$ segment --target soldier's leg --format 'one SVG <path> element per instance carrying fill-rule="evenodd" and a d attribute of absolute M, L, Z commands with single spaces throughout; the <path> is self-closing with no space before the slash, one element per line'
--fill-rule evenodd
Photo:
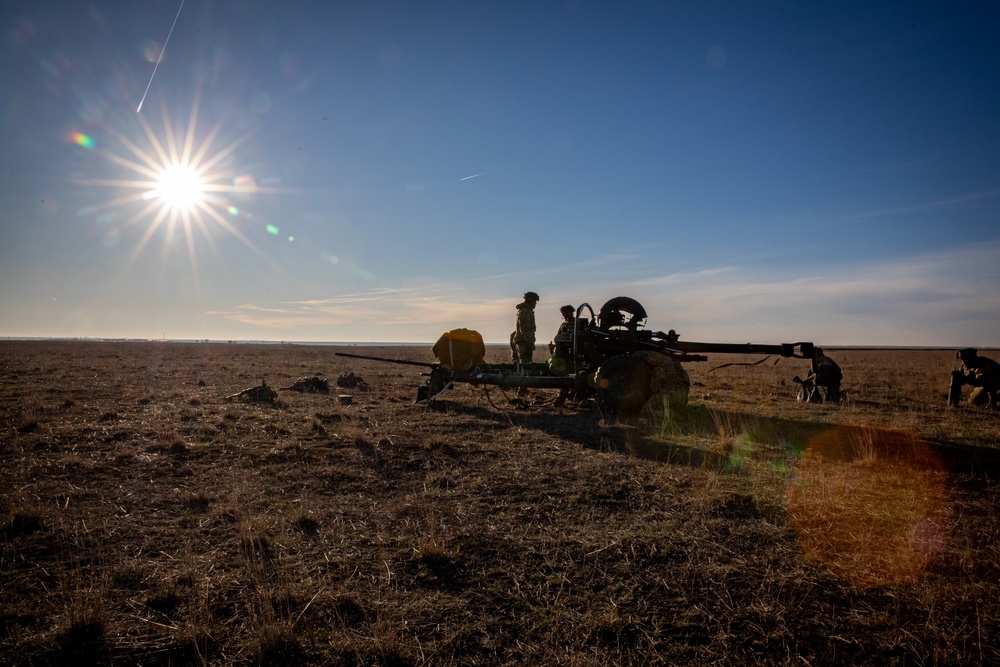
<path fill-rule="evenodd" d="M 965 377 L 963 372 L 959 370 L 954 370 L 951 374 L 951 379 L 948 391 L 948 405 L 958 407 L 960 402 L 962 387 L 965 383 Z"/>
<path fill-rule="evenodd" d="M 521 358 L 521 363 L 532 363 L 533 359 L 533 346 L 526 343 L 522 343 L 519 351 Z"/>
<path fill-rule="evenodd" d="M 515 346 L 515 363 L 526 364 L 531 362 L 531 346 L 520 340 Z M 530 393 L 526 387 L 519 387 L 517 391 L 517 396 L 523 398 L 527 397 Z"/>
<path fill-rule="evenodd" d="M 823 403 L 823 399 L 821 391 L 819 387 L 813 384 L 809 391 L 809 395 L 807 401 L 809 403 L 819 404 Z"/>
<path fill-rule="evenodd" d="M 564 405 L 566 400 L 569 396 L 571 390 L 564 388 L 560 389 L 557 397 L 554 402 L 555 407 L 560 407 Z"/>
<path fill-rule="evenodd" d="M 840 382 L 838 381 L 832 381 L 826 388 L 826 402 L 838 403 L 841 397 Z"/>
<path fill-rule="evenodd" d="M 990 405 L 991 399 L 989 392 L 983 387 L 975 387 L 970 394 L 967 405 L 984 407 Z"/>

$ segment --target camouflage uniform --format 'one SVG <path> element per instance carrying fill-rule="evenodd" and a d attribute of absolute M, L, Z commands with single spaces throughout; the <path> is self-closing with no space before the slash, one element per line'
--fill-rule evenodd
<path fill-rule="evenodd" d="M 574 308 L 570 305 L 566 305 L 560 308 L 563 319 L 553 340 L 549 345 L 550 358 L 548 363 L 550 371 L 555 375 L 564 376 L 574 371 L 574 337 L 577 324 L 574 314 Z M 567 399 L 575 398 L 575 391 L 568 388 L 562 388 L 554 404 L 560 407 Z M 585 320 L 580 322 L 580 329 L 586 326 Z"/>
<path fill-rule="evenodd" d="M 567 305 L 560 308 L 563 319 L 552 341 L 549 345 L 549 352 L 554 356 L 550 361 L 550 369 L 555 364 L 557 369 L 564 371 L 555 373 L 562 375 L 568 373 L 572 363 L 574 348 L 574 339 L 575 329 L 583 330 L 586 326 L 586 320 L 581 320 L 578 327 L 572 306 Z"/>
<path fill-rule="evenodd" d="M 539 298 L 535 292 L 527 292 L 524 296 L 524 301 L 516 306 L 517 310 L 515 324 L 515 331 L 510 334 L 510 345 L 512 353 L 512 362 L 517 363 L 532 363 L 532 354 L 535 348 L 536 330 L 534 308 Z"/>
<path fill-rule="evenodd" d="M 814 351 L 814 357 L 812 362 L 811 371 L 807 381 L 811 379 L 817 388 L 822 387 L 825 393 L 825 401 L 830 402 L 839 402 L 841 393 L 842 371 L 837 363 L 825 355 L 822 349 L 817 347 Z"/>
<path fill-rule="evenodd" d="M 998 400 L 1000 393 L 1000 363 L 992 359 L 979 356 L 975 349 L 969 348 L 959 351 L 956 356 L 962 361 L 962 369 L 953 372 L 953 390 L 949 398 L 952 405 L 957 405 L 961 386 L 967 384 L 976 388 L 971 392 L 968 401 L 969 405 L 1000 407 Z"/>

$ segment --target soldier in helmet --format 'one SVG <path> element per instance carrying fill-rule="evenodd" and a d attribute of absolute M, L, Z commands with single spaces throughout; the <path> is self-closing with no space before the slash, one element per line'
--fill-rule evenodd
<path fill-rule="evenodd" d="M 510 334 L 510 345 L 512 353 L 512 362 L 517 363 L 531 363 L 536 339 L 536 329 L 534 309 L 539 300 L 539 295 L 531 290 L 523 294 L 523 302 L 516 306 L 515 330 Z"/>
<path fill-rule="evenodd" d="M 555 375 L 567 375 L 573 372 L 574 341 L 577 325 L 575 310 L 572 305 L 564 305 L 559 309 L 563 319 L 552 341 L 549 345 L 549 349 L 551 356 L 549 360 L 549 369 Z M 555 406 L 562 406 L 568 398 L 573 398 L 575 393 L 572 389 L 562 388 L 555 402 Z"/>
<path fill-rule="evenodd" d="M 966 348 L 957 352 L 956 356 L 962 363 L 962 368 L 952 372 L 952 379 L 949 391 L 949 404 L 953 406 L 959 405 L 961 394 L 961 386 L 968 385 L 975 387 L 970 394 L 968 402 L 971 405 L 998 407 L 998 394 L 1000 394 L 1000 363 L 990 358 L 979 356 L 977 350 L 973 348 Z"/>
<path fill-rule="evenodd" d="M 557 358 L 567 359 L 572 358 L 574 330 L 576 325 L 575 316 L 575 309 L 570 305 L 565 305 L 560 308 L 560 313 L 563 319 L 552 341 L 549 345 L 549 351 Z"/>

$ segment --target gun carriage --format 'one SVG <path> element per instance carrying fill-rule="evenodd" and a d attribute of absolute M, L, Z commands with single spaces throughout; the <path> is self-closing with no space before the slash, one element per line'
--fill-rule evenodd
<path fill-rule="evenodd" d="M 346 353 L 335 353 L 342 356 L 424 367 L 427 380 L 417 388 L 417 401 L 432 400 L 456 383 L 496 386 L 505 388 L 560 389 L 579 398 L 595 397 L 602 409 L 611 413 L 638 414 L 649 400 L 659 394 L 675 408 L 686 404 L 691 381 L 682 363 L 707 361 L 707 354 L 760 354 L 809 359 L 813 356 L 813 344 L 809 342 L 773 344 L 683 342 L 675 331 L 662 332 L 644 328 L 648 314 L 639 302 L 629 297 L 618 296 L 606 302 L 596 314 L 587 302 L 578 306 L 572 326 L 563 325 L 550 346 L 551 357 L 545 362 L 525 364 L 489 364 L 484 362 L 485 346 L 477 332 L 459 328 L 443 335 L 434 347 L 436 363 L 405 360 Z"/>

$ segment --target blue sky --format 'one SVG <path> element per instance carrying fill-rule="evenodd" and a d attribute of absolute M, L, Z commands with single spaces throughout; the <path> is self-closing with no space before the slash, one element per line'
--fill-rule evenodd
<path fill-rule="evenodd" d="M 631 295 L 646 306 L 651 329 L 676 329 L 686 340 L 874 345 L 1000 346 L 1000 8 L 993 3 L 851 2 L 362 2 L 191 0 L 130 2 L 15 2 L 0 5 L 0 139 L 0 335 L 422 342 L 456 326 L 478 329 L 489 342 L 505 342 L 522 292 L 538 291 L 539 338 L 546 342 L 558 326 L 558 306 Z M 158 174 L 176 161 L 200 171 L 200 194 L 182 204 L 167 200 Z"/>

